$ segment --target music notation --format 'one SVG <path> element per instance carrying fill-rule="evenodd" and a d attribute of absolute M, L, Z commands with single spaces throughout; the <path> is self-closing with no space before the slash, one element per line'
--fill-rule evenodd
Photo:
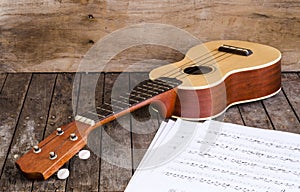
<path fill-rule="evenodd" d="M 234 191 L 239 192 L 293 192 L 300 191 L 300 135 L 290 133 L 271 130 L 267 130 L 214 121 L 207 121 L 203 123 L 190 122 L 178 119 L 176 122 L 163 123 L 159 129 L 148 150 L 131 180 L 125 192 L 142 191 L 183 192 L 205 191 L 216 192 L 230 192 Z"/>

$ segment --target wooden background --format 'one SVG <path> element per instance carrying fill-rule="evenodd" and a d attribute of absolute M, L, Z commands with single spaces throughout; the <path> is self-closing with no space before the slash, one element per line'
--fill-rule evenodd
<path fill-rule="evenodd" d="M 172 25 L 190 33 L 204 42 L 221 39 L 234 39 L 251 41 L 271 45 L 283 51 L 283 71 L 300 71 L 300 0 L 229 0 L 225 1 L 215 0 L 195 0 L 191 1 L 185 0 L 64 0 L 0 0 L 0 72 L 8 72 L 38 71 L 47 72 L 76 71 L 81 59 L 91 47 L 105 36 L 118 29 L 141 23 L 159 23 Z M 110 63 L 111 71 L 120 71 L 140 57 L 140 60 L 153 57 L 157 59 L 154 64 L 163 64 L 181 59 L 182 55 L 176 51 L 162 47 L 152 46 L 144 46 L 142 47 L 134 47 L 120 54 Z M 151 68 L 153 63 L 147 62 L 134 70 L 141 71 Z M 160 35 L 168 38 L 168 33 Z"/>

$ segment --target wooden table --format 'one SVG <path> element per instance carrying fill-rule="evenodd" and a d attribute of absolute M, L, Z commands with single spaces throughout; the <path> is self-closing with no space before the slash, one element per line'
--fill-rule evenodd
<path fill-rule="evenodd" d="M 143 111 L 134 117 L 126 116 L 117 121 L 112 122 L 95 132 L 90 139 L 99 149 L 98 154 L 114 152 L 114 155 L 131 166 L 127 169 L 112 164 L 108 161 L 101 158 L 93 153 L 90 159 L 82 160 L 75 156 L 65 165 L 70 171 L 70 177 L 66 180 L 58 180 L 56 176 L 52 176 L 48 181 L 35 181 L 27 180 L 17 169 L 14 163 L 19 157 L 53 131 L 59 126 L 67 123 L 73 120 L 73 113 L 72 102 L 77 102 L 72 99 L 72 91 L 80 91 L 84 83 L 82 79 L 91 78 L 97 74 L 81 74 L 75 79 L 75 73 L 19 73 L 15 74 L 0 74 L 0 171 L 0 191 L 118 191 L 123 191 L 152 139 L 162 119 L 156 114 L 152 114 L 149 120 Z M 227 110 L 222 120 L 229 122 L 268 129 L 274 129 L 296 133 L 300 133 L 300 73 L 282 73 L 282 91 L 274 97 L 261 101 L 235 106 Z M 104 73 L 100 75 L 95 94 L 96 94 L 95 103 L 100 104 L 109 99 L 112 87 L 118 73 Z M 125 84 L 124 89 L 128 89 L 135 84 L 136 77 L 147 77 L 146 73 L 128 73 L 122 77 Z M 101 140 L 104 133 L 106 133 L 123 147 L 120 149 L 110 145 L 107 141 Z M 88 104 L 93 102 L 83 97 L 77 99 Z M 139 134 L 139 130 L 147 131 L 147 134 Z M 130 130 L 125 129 L 120 125 L 127 125 Z M 73 80 L 78 87 L 73 88 Z"/>

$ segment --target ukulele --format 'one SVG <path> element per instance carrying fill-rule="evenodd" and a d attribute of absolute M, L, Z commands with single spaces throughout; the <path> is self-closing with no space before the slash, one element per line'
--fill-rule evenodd
<path fill-rule="evenodd" d="M 20 158 L 16 161 L 16 165 L 29 179 L 47 179 L 53 174 L 87 144 L 87 139 L 90 132 L 94 129 L 123 115 L 134 111 L 150 104 L 158 108 L 160 113 L 167 118 L 172 116 L 192 120 L 204 120 L 216 117 L 225 112 L 227 108 L 235 104 L 259 100 L 273 96 L 281 90 L 281 53 L 275 48 L 268 46 L 249 42 L 232 40 L 221 40 L 205 43 L 191 48 L 187 53 L 183 60 L 170 64 L 156 68 L 149 73 L 149 79 L 138 84 L 131 92 L 124 95 L 120 95 L 118 99 L 111 98 L 111 104 L 104 104 L 96 108 L 95 112 L 87 112 L 77 115 L 74 121 L 59 128 Z"/>

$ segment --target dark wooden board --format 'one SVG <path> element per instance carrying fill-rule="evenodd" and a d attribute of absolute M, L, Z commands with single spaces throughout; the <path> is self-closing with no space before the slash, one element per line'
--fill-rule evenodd
<path fill-rule="evenodd" d="M 267 129 L 273 129 L 271 122 L 263 106 L 261 101 L 258 101 L 249 103 L 245 104 L 242 104 L 238 106 L 241 112 L 245 125 L 249 126 L 262 128 Z"/>
<path fill-rule="evenodd" d="M 269 99 L 263 101 L 264 104 L 267 112 L 271 120 L 273 125 L 276 130 L 292 132 L 295 133 L 299 133 L 299 122 L 293 110 L 283 92 L 282 90 L 280 93 L 273 97 Z"/>
<path fill-rule="evenodd" d="M 299 121 L 300 115 L 300 78 L 297 73 L 286 73 L 282 74 L 282 84 L 283 90 L 290 104 L 298 119 Z"/>
<path fill-rule="evenodd" d="M 63 74 L 58 74 L 54 91 L 51 102 L 51 105 L 49 110 L 49 114 L 46 127 L 44 131 L 44 137 L 46 137 L 51 133 L 58 127 L 66 124 L 74 120 L 73 116 L 72 101 L 72 92 L 73 88 L 74 74 L 69 73 Z M 66 180 L 58 180 L 55 174 L 46 181 L 35 181 L 33 184 L 33 191 L 64 191 L 66 187 Z M 68 163 L 63 167 L 68 168 Z"/>
<path fill-rule="evenodd" d="M 70 162 L 70 176 L 67 181 L 67 186 L 66 191 L 98 191 L 100 166 L 100 160 L 99 156 L 100 152 L 101 134 L 101 127 L 91 133 L 88 139 L 88 145 L 83 149 L 91 151 L 91 155 L 89 159 L 85 160 L 80 159 L 78 156 L 73 157 Z M 104 78 L 104 74 L 81 74 L 81 78 L 79 87 L 78 106 L 77 112 L 80 114 L 79 110 L 84 112 L 84 111 L 99 105 L 102 103 L 103 94 Z M 94 92 L 95 93 L 94 97 L 89 96 Z"/>
<path fill-rule="evenodd" d="M 3 73 L 1 74 L 0 72 L 0 94 L 1 94 L 3 86 L 5 82 L 7 75 L 8 74 Z"/>
<path fill-rule="evenodd" d="M 132 174 L 132 162 L 131 145 L 130 122 L 130 115 L 125 115 L 117 120 L 112 122 L 105 125 L 102 130 L 101 149 L 101 163 L 100 182 L 99 191 L 123 191 L 130 179 Z M 119 74 L 115 73 L 109 73 L 105 75 L 104 102 L 110 103 L 111 97 L 111 93 L 124 92 L 128 92 L 129 88 L 129 75 L 125 73 L 119 76 Z"/>
<path fill-rule="evenodd" d="M 3 166 L 6 160 L 10 145 L 14 135 L 15 130 L 23 105 L 31 79 L 31 74 L 9 74 L 3 87 L 0 97 L 0 107 L 1 111 L 0 120 L 0 137 L 1 141 L 0 150 L 0 173 L 3 174 Z"/>
<path fill-rule="evenodd" d="M 72 102 L 75 106 L 79 102 L 84 103 L 84 108 L 95 102 L 97 107 L 104 102 L 110 102 L 111 90 L 123 92 L 133 88 L 136 83 L 148 77 L 146 73 L 125 73 L 121 76 L 117 73 L 101 74 L 95 89 L 95 98 L 88 97 L 91 90 L 85 88 L 97 74 L 79 74 L 79 78 L 75 78 L 76 74 L 62 73 L 60 74 L 10 74 L 6 75 L 0 74 L 0 86 L 2 81 L 3 88 L 0 97 L 0 127 L 0 133 L 5 135 L 0 137 L 1 141 L 2 159 L 1 163 L 3 168 L 0 180 L 0 191 L 104 191 L 123 191 L 136 167 L 137 167 L 153 137 L 162 119 L 155 112 L 152 119 L 148 120 L 147 110 L 141 111 L 134 115 L 127 115 L 96 130 L 89 138 L 90 145 L 85 148 L 91 150 L 91 157 L 87 160 L 81 160 L 76 156 L 64 166 L 70 170 L 70 177 L 66 180 L 58 180 L 55 174 L 47 181 L 31 181 L 26 179 L 15 167 L 14 163 L 15 159 L 25 152 L 36 142 L 47 136 L 57 127 L 73 120 L 73 114 L 78 108 L 72 109 Z M 282 78 L 282 91 L 277 95 L 262 101 L 252 102 L 231 107 L 217 120 L 268 129 L 274 129 L 299 133 L 299 108 L 300 78 L 298 73 L 283 73 Z M 72 93 L 84 93 L 78 97 L 72 97 Z M 23 142 L 26 136 L 28 142 Z M 115 81 L 123 82 L 118 85 Z M 126 163 L 127 167 L 121 166 Z M 107 154 L 106 158 L 101 156 Z M 113 157 L 117 157 L 115 162 Z"/>
<path fill-rule="evenodd" d="M 243 121 L 242 117 L 239 110 L 237 106 L 233 106 L 231 107 L 223 114 L 219 117 L 216 118 L 217 121 L 223 121 L 225 122 L 238 124 L 242 125 L 244 124 Z"/>
<path fill-rule="evenodd" d="M 149 107 L 145 107 L 133 113 L 131 118 L 132 134 L 132 142 L 133 164 L 133 170 L 135 170 L 139 164 L 146 151 L 154 136 L 159 126 L 159 114 L 152 109 L 150 105 Z M 130 73 L 130 89 L 132 89 L 139 83 L 149 78 L 148 73 Z"/>
<path fill-rule="evenodd" d="M 32 181 L 25 178 L 21 173 L 15 166 L 15 162 L 18 158 L 29 150 L 31 150 L 31 147 L 39 143 L 42 139 L 44 130 L 47 120 L 49 107 L 51 100 L 56 74 L 34 74 L 30 85 L 28 91 L 24 104 L 11 145 L 9 149 L 9 154 L 5 163 L 4 171 L 0 181 L 0 191 L 30 191 L 32 187 Z"/>

